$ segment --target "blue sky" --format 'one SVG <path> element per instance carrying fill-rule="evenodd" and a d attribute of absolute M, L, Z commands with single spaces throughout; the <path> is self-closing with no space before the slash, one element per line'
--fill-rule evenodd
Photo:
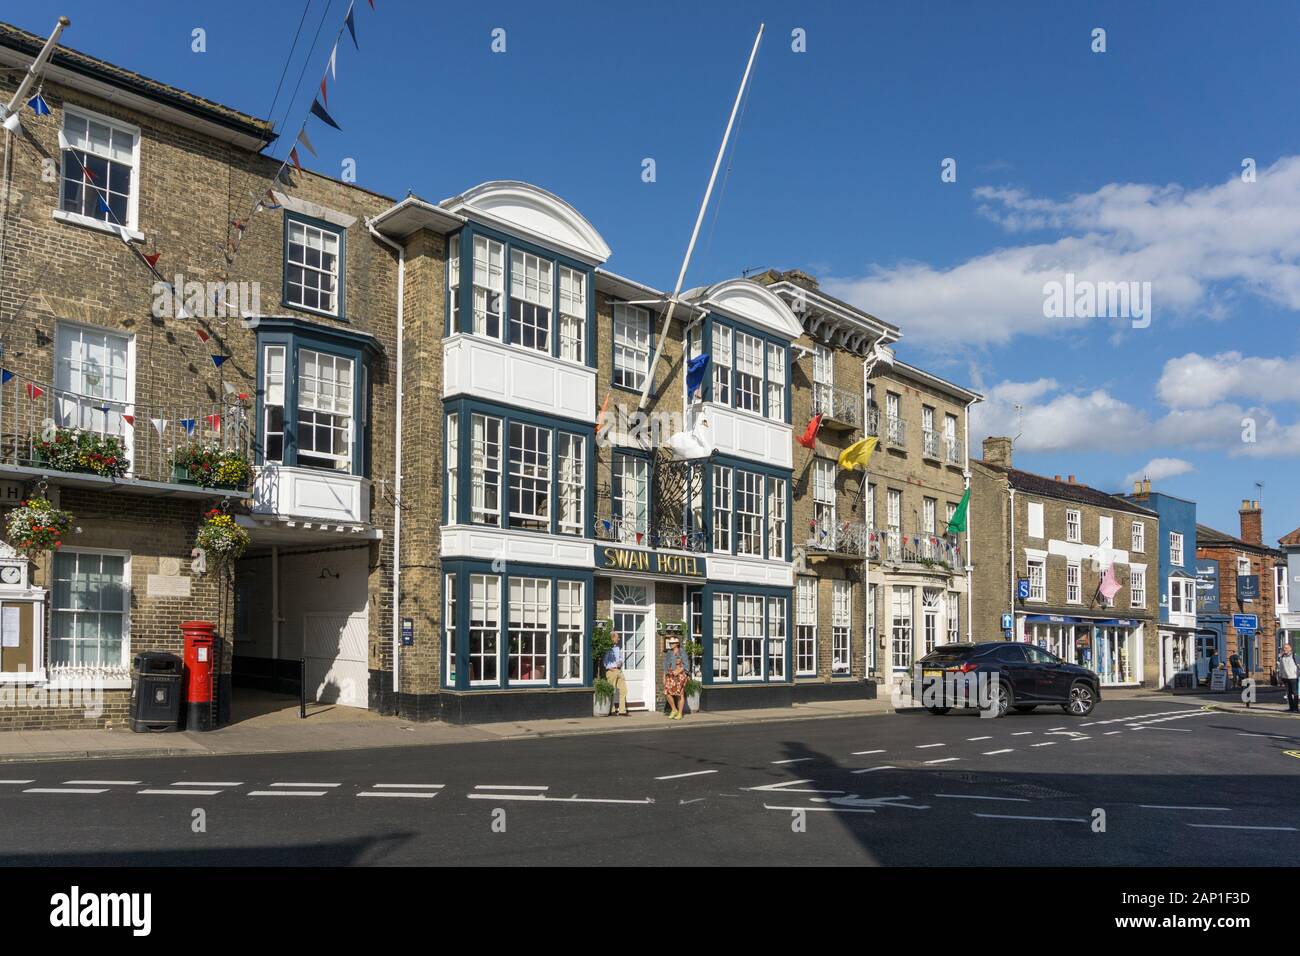
<path fill-rule="evenodd" d="M 1239 503 L 1264 481 L 1265 535 L 1270 541 L 1300 525 L 1300 87 L 1296 86 L 1300 8 L 1294 4 L 1019 2 L 433 4 L 356 0 L 360 52 L 344 36 L 329 104 L 342 133 L 312 123 L 317 168 L 336 176 L 345 157 L 355 160 L 359 184 L 398 197 L 410 191 L 437 201 L 490 178 L 536 182 L 570 201 L 595 224 L 615 251 L 609 268 L 661 287 L 671 287 L 757 23 L 766 20 L 767 32 L 720 202 L 706 220 L 688 286 L 767 266 L 810 270 L 830 290 L 903 327 L 902 357 L 989 394 L 973 432 L 1018 434 L 1017 465 L 1115 490 L 1132 474 L 1151 473 L 1157 488 L 1198 501 L 1201 521 L 1235 533 Z M 45 34 L 59 11 L 73 17 L 66 44 L 260 116 L 268 114 L 304 3 L 95 3 L 61 0 L 56 8 L 9 10 L 11 22 Z M 1152 281 L 1151 324 L 1141 329 L 1124 319 L 1061 320 L 1042 317 L 1042 282 L 1069 272 L 1097 281 Z M 313 0 L 274 115 L 292 137 L 303 120 L 347 0 Z M 957 182 L 942 183 L 939 165 L 949 156 L 957 161 Z M 207 53 L 191 52 L 191 30 L 206 29 Z M 506 53 L 491 52 L 491 30 L 506 30 Z M 791 51 L 794 28 L 806 30 L 807 53 Z M 1106 53 L 1089 49 L 1097 26 L 1106 30 Z M 1247 156 L 1257 164 L 1256 182 L 1240 181 Z M 640 179 L 646 157 L 656 160 L 656 182 Z M 1256 442 L 1242 441 L 1244 419 L 1255 422 Z M 306 58 L 303 84 L 285 108 Z"/>

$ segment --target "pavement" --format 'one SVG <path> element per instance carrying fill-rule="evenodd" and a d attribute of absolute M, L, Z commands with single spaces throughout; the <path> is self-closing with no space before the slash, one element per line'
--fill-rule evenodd
<path fill-rule="evenodd" d="M 1264 713 L 1220 713 L 1192 699 L 1108 696 L 1088 718 L 1071 718 L 1052 706 L 995 720 L 957 711 L 941 716 L 915 711 L 818 719 L 650 722 L 641 732 L 515 736 L 435 745 L 270 754 L 212 753 L 178 761 L 126 755 L 115 761 L 11 762 L 0 773 L 0 865 L 140 866 L 323 865 L 823 865 L 1288 866 L 1300 850 L 1293 798 L 1300 780 L 1300 731 Z"/>
<path fill-rule="evenodd" d="M 459 725 L 436 722 L 412 722 L 336 705 L 309 704 L 306 719 L 300 718 L 297 701 L 283 696 L 238 691 L 231 724 L 206 732 L 133 734 L 128 728 L 0 732 L 0 762 L 125 757 L 187 756 L 334 751 L 466 743 L 492 740 L 635 732 L 660 728 L 667 720 L 659 713 L 642 712 L 623 717 L 550 719 Z M 792 707 L 693 713 L 678 724 L 684 729 L 795 720 L 855 717 L 893 712 L 887 700 L 855 700 L 799 704 Z"/>

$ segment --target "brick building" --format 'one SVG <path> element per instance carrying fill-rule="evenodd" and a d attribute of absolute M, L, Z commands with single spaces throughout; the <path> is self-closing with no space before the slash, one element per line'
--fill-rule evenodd
<path fill-rule="evenodd" d="M 1160 672 L 1157 641 L 1159 584 L 1156 580 L 1160 530 L 1157 512 L 1074 481 L 1075 476 L 1048 478 L 1013 468 L 1011 439 L 991 436 L 983 442 L 984 459 L 972 461 L 972 508 L 977 516 L 973 541 L 974 639 L 996 640 L 1009 617 L 1011 638 L 1035 643 L 1062 658 L 1096 670 L 1104 686 L 1155 686 Z M 1108 571 L 1121 587 L 1108 602 L 1099 587 Z"/>
<path fill-rule="evenodd" d="M 1234 652 L 1239 655 L 1246 671 L 1258 680 L 1267 680 L 1275 668 L 1278 649 L 1279 610 L 1277 596 L 1278 578 L 1276 568 L 1286 562 L 1285 553 L 1264 544 L 1262 534 L 1262 510 L 1257 500 L 1243 500 L 1239 511 L 1241 536 L 1236 537 L 1203 525 L 1197 526 L 1198 623 L 1203 656 L 1213 657 L 1223 665 Z M 1257 628 L 1241 627 L 1250 623 L 1258 624 Z"/>
<path fill-rule="evenodd" d="M 30 562 L 10 554 L 26 584 L 4 598 L 28 602 L 16 648 L 6 649 L 1 678 L 38 703 L 0 708 L 1 728 L 88 726 L 120 723 L 126 715 L 131 657 L 145 649 L 180 650 L 180 621 L 209 620 L 218 631 L 217 719 L 227 718 L 238 671 L 270 685 L 272 658 L 307 659 L 312 694 L 366 707 L 371 674 L 391 669 L 381 635 L 391 559 L 392 402 L 372 397 L 391 393 L 398 269 L 394 252 L 368 234 L 365 219 L 393 205 L 390 199 L 307 172 L 266 194 L 278 165 L 261 152 L 274 139 L 269 123 L 60 46 L 40 80 L 47 116 L 23 109 L 18 132 L 5 132 L 4 180 L 0 185 L 0 332 L 5 383 L 0 387 L 0 473 L 6 505 L 40 492 L 71 514 L 78 532 Z M 209 508 L 226 509 L 251 533 L 251 548 L 235 568 L 195 560 L 195 533 Z M 190 454 L 227 454 L 255 466 L 247 487 L 224 489 L 203 484 L 177 461 Z M 0 25 L 0 98 L 8 100 L 43 39 Z M 53 454 L 43 440 L 83 440 L 101 459 Z M 56 690 L 98 694 L 100 707 L 52 706 Z M 156 266 L 180 294 L 161 287 L 138 253 L 161 255 Z M 126 464 L 105 466 L 105 448 Z"/>

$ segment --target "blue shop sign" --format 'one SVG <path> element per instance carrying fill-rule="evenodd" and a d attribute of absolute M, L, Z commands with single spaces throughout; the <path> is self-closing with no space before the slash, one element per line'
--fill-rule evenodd
<path fill-rule="evenodd" d="M 1237 600 L 1258 600 L 1260 596 L 1260 575 L 1237 575 Z"/>

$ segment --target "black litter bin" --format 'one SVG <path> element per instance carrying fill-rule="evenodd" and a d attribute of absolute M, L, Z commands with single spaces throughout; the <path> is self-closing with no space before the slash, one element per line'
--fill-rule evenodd
<path fill-rule="evenodd" d="M 134 657 L 134 664 L 131 703 L 131 730 L 139 733 L 180 731 L 183 699 L 183 660 L 178 656 L 163 652 L 143 652 Z"/>

